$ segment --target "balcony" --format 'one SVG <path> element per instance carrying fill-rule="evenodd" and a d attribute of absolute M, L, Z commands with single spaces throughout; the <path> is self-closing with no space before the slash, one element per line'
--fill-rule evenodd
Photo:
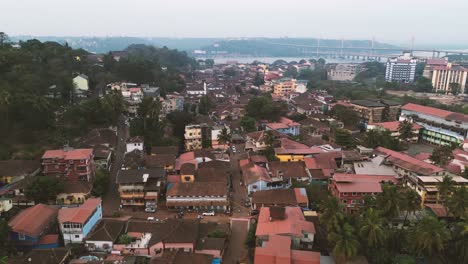
<path fill-rule="evenodd" d="M 144 192 L 120 192 L 120 197 L 123 198 L 144 198 Z"/>
<path fill-rule="evenodd" d="M 65 234 L 81 234 L 83 232 L 82 228 L 63 228 L 62 232 Z"/>

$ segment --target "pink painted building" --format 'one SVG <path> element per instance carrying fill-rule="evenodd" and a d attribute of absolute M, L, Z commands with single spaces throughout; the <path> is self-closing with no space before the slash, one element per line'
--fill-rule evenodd
<path fill-rule="evenodd" d="M 63 148 L 65 149 L 51 150 L 47 150 L 43 155 L 41 159 L 43 172 L 46 175 L 62 175 L 71 180 L 76 180 L 89 181 L 94 175 L 95 169 L 93 149 L 83 149 Z"/>

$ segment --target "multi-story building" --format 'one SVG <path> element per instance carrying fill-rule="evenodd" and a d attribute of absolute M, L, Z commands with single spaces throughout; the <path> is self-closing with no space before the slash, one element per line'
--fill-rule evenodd
<path fill-rule="evenodd" d="M 443 176 L 419 176 L 415 177 L 411 177 L 406 181 L 406 185 L 417 192 L 421 198 L 421 204 L 434 204 L 442 202 L 439 192 L 439 187 L 438 189 L 439 184 L 443 181 Z M 468 180 L 460 176 L 450 176 L 454 187 L 459 187 L 463 185 L 468 186 Z"/>
<path fill-rule="evenodd" d="M 434 67 L 439 66 L 446 66 L 448 62 L 446 58 L 430 58 L 426 60 L 426 64 L 424 69 L 423 72 L 423 77 L 428 78 L 426 79 L 432 80 L 433 73 Z"/>
<path fill-rule="evenodd" d="M 168 187 L 166 194 L 166 205 L 168 209 L 176 210 L 177 209 L 187 209 L 210 210 L 214 210 L 222 212 L 227 211 L 229 204 L 229 198 L 227 185 L 222 182 L 178 182 Z"/>
<path fill-rule="evenodd" d="M 403 106 L 401 109 L 400 121 L 407 120 L 418 124 L 422 126 L 422 140 L 433 144 L 440 145 L 461 144 L 464 140 L 468 138 L 468 115 L 461 114 L 426 106 L 425 106 L 410 103 Z"/>
<path fill-rule="evenodd" d="M 38 204 L 21 211 L 8 223 L 11 229 L 9 236 L 9 241 L 20 251 L 27 251 L 36 248 L 53 248 L 58 247 L 59 242 L 55 227 L 58 210 L 57 208 L 42 204 Z"/>
<path fill-rule="evenodd" d="M 329 80 L 338 81 L 353 81 L 356 76 L 361 70 L 361 68 L 362 68 L 360 64 L 350 63 L 342 63 L 338 64 L 334 64 L 330 66 L 327 72 L 327 76 Z"/>
<path fill-rule="evenodd" d="M 290 135 L 296 136 L 300 134 L 300 124 L 290 119 L 285 117 L 281 117 L 278 122 L 267 123 L 265 126 L 266 130 L 274 130 L 280 133 Z"/>
<path fill-rule="evenodd" d="M 345 207 L 343 209 L 344 212 L 353 213 L 358 211 L 360 206 L 365 202 L 363 200 L 365 196 L 375 196 L 383 191 L 381 186 L 382 182 L 389 182 L 396 183 L 399 181 L 394 176 L 372 175 L 367 175 L 347 174 L 337 173 L 332 176 L 329 186 L 329 189 L 332 195 L 336 197 Z"/>
<path fill-rule="evenodd" d="M 158 198 L 164 187 L 164 182 L 165 172 L 164 168 L 157 168 L 153 169 L 129 170 L 119 170 L 116 181 L 119 186 L 118 189 L 122 207 L 123 206 L 143 207 L 154 208 L 157 206 Z"/>
<path fill-rule="evenodd" d="M 287 96 L 288 94 L 296 91 L 296 79 L 284 78 L 275 82 L 273 89 L 273 94 L 274 94 L 281 97 Z"/>
<path fill-rule="evenodd" d="M 184 97 L 180 95 L 176 94 L 168 94 L 164 100 L 162 102 L 162 114 L 166 114 L 170 113 L 174 111 L 182 111 L 184 107 Z"/>
<path fill-rule="evenodd" d="M 184 135 L 185 141 L 185 149 L 188 151 L 199 149 L 203 148 L 203 141 L 206 140 L 210 139 L 210 134 L 209 127 L 205 124 L 201 124 L 193 125 L 194 124 L 185 126 L 185 131 Z"/>
<path fill-rule="evenodd" d="M 77 180 L 90 181 L 93 176 L 95 171 L 93 149 L 76 149 L 65 147 L 64 149 L 52 150 L 47 150 L 43 155 L 41 159 L 43 171 L 44 175 L 62 175 L 71 180 Z"/>
<path fill-rule="evenodd" d="M 386 69 L 385 80 L 388 82 L 399 82 L 410 83 L 414 81 L 416 69 L 417 61 L 414 57 L 412 57 L 410 53 L 405 52 L 402 56 L 395 58 L 389 58 L 386 64 Z"/>
<path fill-rule="evenodd" d="M 399 110 L 401 106 L 399 103 L 387 100 L 383 100 L 377 99 L 373 100 L 369 99 L 370 100 L 359 100 L 351 101 L 349 106 L 360 115 L 363 120 L 369 123 L 376 123 L 386 121 L 393 121 L 397 120 L 398 116 Z"/>
<path fill-rule="evenodd" d="M 456 64 L 448 63 L 445 65 L 440 65 L 432 67 L 432 85 L 435 92 L 441 92 L 458 94 L 459 93 L 465 93 L 465 89 L 468 73 L 468 69 Z"/>
<path fill-rule="evenodd" d="M 90 233 L 93 228 L 99 221 L 102 217 L 102 207 L 100 198 L 91 198 L 87 199 L 85 203 L 78 207 L 68 208 L 61 208 L 58 213 L 58 218 L 60 230 L 62 234 L 65 245 L 72 243 L 81 243 L 86 236 Z"/>

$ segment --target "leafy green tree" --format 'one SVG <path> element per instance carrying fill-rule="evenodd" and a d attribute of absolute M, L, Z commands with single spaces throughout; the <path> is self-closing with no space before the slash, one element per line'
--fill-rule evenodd
<path fill-rule="evenodd" d="M 143 118 L 143 127 L 145 135 L 146 137 L 147 127 L 147 123 L 150 122 L 158 122 L 162 106 L 159 100 L 156 99 L 151 97 L 145 97 L 139 105 L 137 113 L 139 118 Z"/>
<path fill-rule="evenodd" d="M 132 241 L 132 237 L 130 237 L 130 236 L 126 234 L 123 234 L 119 237 L 118 242 L 119 244 L 123 244 L 126 245 L 131 243 Z"/>
<path fill-rule="evenodd" d="M 240 122 L 241 127 L 243 128 L 245 132 L 251 132 L 256 131 L 256 122 L 254 118 L 247 116 L 243 116 Z"/>
<path fill-rule="evenodd" d="M 0 219 L 0 257 L 7 257 L 11 255 L 15 252 L 15 249 L 9 238 L 10 236 L 11 229 L 6 220 L 2 219 Z"/>
<path fill-rule="evenodd" d="M 332 251 L 333 256 L 345 262 L 348 259 L 357 255 L 360 247 L 360 244 L 356 237 L 355 233 L 355 229 L 348 223 L 344 223 L 343 227 L 337 230 L 331 232 L 328 236 L 328 240 L 334 245 Z"/>
<path fill-rule="evenodd" d="M 450 91 L 453 95 L 458 95 L 460 92 L 460 85 L 457 83 L 449 83 L 449 87 Z"/>
<path fill-rule="evenodd" d="M 280 116 L 284 113 L 287 108 L 287 106 L 282 103 L 277 103 L 272 100 L 271 96 L 265 95 L 263 96 L 255 97 L 251 98 L 246 107 L 246 111 L 248 116 L 252 117 L 258 120 L 267 120 L 274 121 L 278 120 Z"/>
<path fill-rule="evenodd" d="M 441 145 L 443 146 L 436 147 L 433 151 L 429 158 L 434 163 L 439 166 L 444 166 L 448 164 L 454 158 L 452 150 L 453 149 L 449 146 Z"/>
<path fill-rule="evenodd" d="M 210 68 L 212 68 L 213 67 L 215 63 L 213 59 L 205 59 L 205 64 Z"/>
<path fill-rule="evenodd" d="M 274 143 L 276 139 L 275 140 L 275 135 L 274 137 L 273 131 L 269 130 L 265 132 L 265 138 L 264 140 L 266 145 L 272 147 Z"/>
<path fill-rule="evenodd" d="M 63 191 L 63 186 L 61 182 L 57 178 L 53 177 L 42 176 L 38 176 L 27 186 L 25 190 L 25 194 L 27 198 L 35 201 L 35 203 L 47 203 L 52 200 L 55 200 L 58 194 Z"/>
<path fill-rule="evenodd" d="M 198 113 L 204 115 L 208 115 L 215 107 L 215 105 L 210 98 L 211 97 L 205 96 L 204 96 L 200 98 L 200 102 L 198 106 Z"/>
<path fill-rule="evenodd" d="M 176 111 L 169 113 L 166 117 L 168 121 L 172 124 L 172 127 L 174 132 L 174 136 L 180 140 L 181 142 L 185 142 L 184 141 L 185 126 L 193 122 L 194 118 L 194 116 L 190 113 L 183 111 Z"/>
<path fill-rule="evenodd" d="M 273 161 L 278 161 L 280 160 L 276 157 L 274 148 L 271 146 L 267 146 L 265 149 L 260 152 L 260 153 L 266 157 L 268 161 L 272 162 Z"/>
<path fill-rule="evenodd" d="M 109 176 L 109 172 L 105 170 L 100 169 L 99 171 L 98 169 L 95 175 L 95 179 L 93 184 L 92 193 L 93 196 L 102 196 L 106 191 L 110 180 Z"/>
<path fill-rule="evenodd" d="M 421 199 L 418 193 L 414 190 L 409 188 L 405 188 L 403 192 L 401 194 L 401 201 L 402 199 L 401 206 L 401 210 L 406 212 L 405 213 L 405 217 L 403 223 L 403 225 L 405 225 L 407 220 L 410 213 L 413 213 L 421 209 Z"/>
<path fill-rule="evenodd" d="M 446 228 L 445 223 L 438 220 L 434 217 L 426 216 L 418 222 L 414 228 L 410 232 L 409 237 L 411 244 L 412 248 L 416 254 L 420 256 L 437 257 L 441 257 L 445 249 L 445 245 L 450 239 L 450 231 Z"/>
<path fill-rule="evenodd" d="M 217 137 L 219 143 L 224 145 L 224 146 L 230 142 L 231 140 L 231 135 L 228 131 L 226 127 L 224 127 L 218 135 L 218 139 Z"/>
<path fill-rule="evenodd" d="M 351 148 L 355 146 L 355 143 L 353 138 L 352 137 L 351 133 L 346 130 L 342 129 L 336 129 L 334 133 L 334 135 L 335 143 L 345 148 Z"/>
<path fill-rule="evenodd" d="M 257 224 L 252 224 L 254 225 L 250 226 L 245 242 L 245 246 L 248 248 L 255 248 L 256 246 L 256 236 L 255 236 Z"/>
<path fill-rule="evenodd" d="M 259 75 L 261 74 L 257 72 L 254 78 L 253 83 L 255 86 L 259 86 L 264 84 L 265 82 L 263 76 Z"/>
<path fill-rule="evenodd" d="M 391 132 L 387 130 L 373 129 L 368 131 L 367 131 L 365 135 L 364 136 L 364 145 L 370 148 L 375 148 L 379 146 L 380 146 L 397 151 L 401 149 L 400 143 L 398 139 L 391 136 Z"/>
<path fill-rule="evenodd" d="M 451 239 L 446 247 L 448 251 L 448 263 L 467 263 L 468 261 L 468 221 L 465 217 L 464 221 L 457 222 L 450 228 L 451 232 L 452 239 Z"/>
<path fill-rule="evenodd" d="M 400 139 L 404 140 L 406 141 L 410 139 L 414 136 L 412 131 L 413 129 L 413 124 L 410 122 L 406 120 L 405 120 L 399 124 L 398 129 Z"/>
<path fill-rule="evenodd" d="M 337 104 L 331 109 L 330 114 L 339 120 L 342 121 L 345 126 L 355 126 L 360 122 L 360 118 L 358 114 L 353 110 L 349 108 L 342 105 Z"/>
<path fill-rule="evenodd" d="M 432 92 L 433 89 L 432 82 L 430 79 L 424 77 L 420 77 L 416 82 L 414 89 L 415 92 L 423 92 L 427 93 Z"/>
<path fill-rule="evenodd" d="M 0 48 L 4 48 L 9 42 L 10 41 L 9 37 L 6 33 L 2 32 L 0 32 Z"/>

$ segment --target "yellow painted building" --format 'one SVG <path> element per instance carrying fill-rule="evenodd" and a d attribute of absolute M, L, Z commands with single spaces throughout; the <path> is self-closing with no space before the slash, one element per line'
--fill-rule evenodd
<path fill-rule="evenodd" d="M 280 79 L 274 84 L 273 89 L 273 94 L 274 94 L 281 97 L 286 96 L 290 93 L 295 92 L 296 90 L 296 80 L 294 79 Z"/>

